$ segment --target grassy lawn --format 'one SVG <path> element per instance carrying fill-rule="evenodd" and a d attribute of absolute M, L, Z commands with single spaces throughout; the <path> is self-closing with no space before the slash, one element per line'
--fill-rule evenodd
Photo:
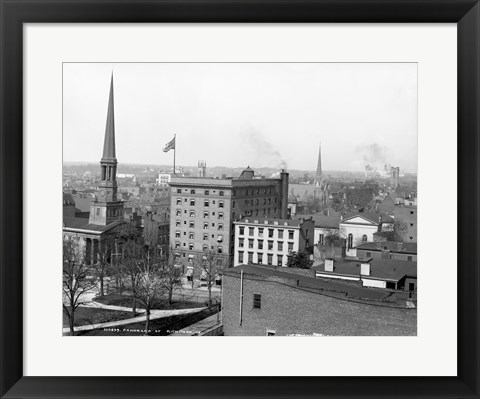
<path fill-rule="evenodd" d="M 94 298 L 94 301 L 107 305 L 121 306 L 130 308 L 132 305 L 132 299 L 130 295 L 112 294 L 101 297 Z M 184 309 L 188 309 L 204 307 L 204 303 L 185 301 L 176 301 L 174 300 L 172 304 L 168 304 L 168 301 L 164 302 L 166 303 L 156 310 L 165 310 Z M 137 307 L 140 308 L 143 307 L 137 301 Z"/>
<path fill-rule="evenodd" d="M 78 307 L 75 312 L 75 316 L 74 325 L 78 326 L 101 323 L 112 321 L 122 320 L 127 319 L 132 317 L 132 313 L 130 312 L 117 311 L 113 310 L 108 310 L 97 308 L 82 307 Z M 63 315 L 63 327 L 69 327 L 69 320 L 64 310 Z"/>

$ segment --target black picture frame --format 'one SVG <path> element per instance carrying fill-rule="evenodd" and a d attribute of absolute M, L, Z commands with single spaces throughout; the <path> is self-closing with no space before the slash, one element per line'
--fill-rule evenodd
<path fill-rule="evenodd" d="M 62 397 L 66 398 L 101 397 L 129 398 L 152 397 L 283 397 L 439 397 L 479 398 L 479 392 L 479 236 L 479 140 L 480 11 L 479 0 L 260 0 L 99 0 L 95 1 L 63 0 L 0 0 L 1 26 L 1 60 L 0 211 L 0 296 L 0 396 L 7 398 Z M 222 22 L 226 23 L 253 22 L 277 23 L 282 22 L 363 22 L 456 23 L 458 30 L 458 317 L 458 377 L 287 377 L 157 377 L 23 377 L 23 271 L 23 135 L 23 23 L 48 23 L 75 23 Z"/>

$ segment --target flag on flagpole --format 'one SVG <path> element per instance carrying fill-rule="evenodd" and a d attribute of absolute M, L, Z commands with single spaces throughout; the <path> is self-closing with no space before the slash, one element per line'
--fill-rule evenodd
<path fill-rule="evenodd" d="M 163 149 L 163 152 L 167 152 L 172 149 L 175 149 L 175 137 L 165 145 Z"/>

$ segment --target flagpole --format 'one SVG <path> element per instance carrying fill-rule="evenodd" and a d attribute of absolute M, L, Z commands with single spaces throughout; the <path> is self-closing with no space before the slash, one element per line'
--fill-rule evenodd
<path fill-rule="evenodd" d="M 176 148 L 176 134 L 174 134 L 174 150 L 173 167 L 173 173 L 174 177 L 176 175 L 175 164 Z"/>

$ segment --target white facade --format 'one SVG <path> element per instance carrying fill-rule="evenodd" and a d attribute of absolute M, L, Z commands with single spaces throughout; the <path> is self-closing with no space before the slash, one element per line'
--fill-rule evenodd
<path fill-rule="evenodd" d="M 172 174 L 170 173 L 159 173 L 158 176 L 157 180 L 157 184 L 161 186 L 166 186 L 170 183 Z"/>
<path fill-rule="evenodd" d="M 340 222 L 340 236 L 346 240 L 347 244 L 347 255 L 354 256 L 348 252 L 353 248 L 366 242 L 373 242 L 373 234 L 379 231 L 379 223 L 375 223 L 359 215 Z"/>
<path fill-rule="evenodd" d="M 281 266 L 286 266 L 289 252 L 297 252 L 305 249 L 305 238 L 301 232 L 301 225 L 294 226 L 290 225 L 289 221 L 283 220 L 264 221 L 262 220 L 246 220 L 235 222 L 234 261 L 234 266 L 250 263 L 259 264 Z M 309 221 L 311 226 L 309 231 L 313 239 L 313 221 Z"/>
<path fill-rule="evenodd" d="M 364 287 L 387 288 L 386 287 L 386 281 L 370 279 L 363 277 L 362 278 L 362 282 Z"/>

